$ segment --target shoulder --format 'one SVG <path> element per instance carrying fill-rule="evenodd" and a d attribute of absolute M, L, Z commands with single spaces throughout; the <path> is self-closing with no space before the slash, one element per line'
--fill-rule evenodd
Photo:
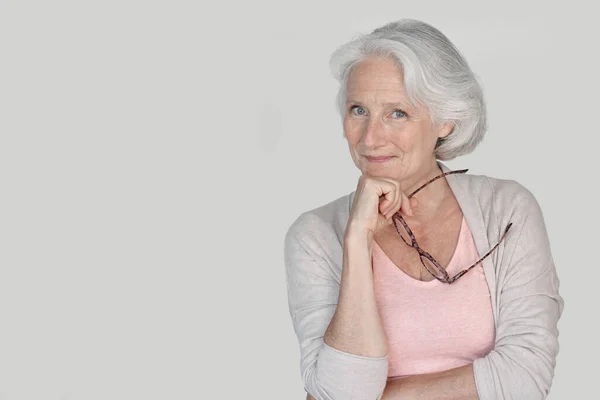
<path fill-rule="evenodd" d="M 492 207 L 498 211 L 514 213 L 527 213 L 532 211 L 539 210 L 539 204 L 533 193 L 521 183 L 512 179 L 504 179 L 483 175 L 465 174 L 465 178 L 468 190 L 472 195 L 478 198 L 482 208 Z"/>
<path fill-rule="evenodd" d="M 309 245 L 318 245 L 322 247 L 326 247 L 333 243 L 341 244 L 349 215 L 351 202 L 355 192 L 352 192 L 320 206 L 301 213 L 291 224 L 287 230 L 286 235 L 286 240 L 294 238 L 303 242 Z"/>
<path fill-rule="evenodd" d="M 464 174 L 464 178 L 467 182 L 469 190 L 481 192 L 481 194 L 503 198 L 510 198 L 521 197 L 525 198 L 533 196 L 528 189 L 516 180 L 497 178 L 486 175 Z"/>

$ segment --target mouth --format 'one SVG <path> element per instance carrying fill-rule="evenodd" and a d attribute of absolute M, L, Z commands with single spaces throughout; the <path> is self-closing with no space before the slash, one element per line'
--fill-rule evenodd
<path fill-rule="evenodd" d="M 375 157 L 369 156 L 365 156 L 365 157 L 369 162 L 374 163 L 384 163 L 396 157 L 392 156 L 381 156 Z"/>

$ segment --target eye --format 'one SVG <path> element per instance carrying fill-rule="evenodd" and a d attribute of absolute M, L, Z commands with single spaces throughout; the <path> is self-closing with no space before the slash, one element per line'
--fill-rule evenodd
<path fill-rule="evenodd" d="M 402 118 L 406 116 L 407 115 L 404 111 L 397 109 L 399 110 L 394 110 L 392 114 L 394 116 L 397 118 Z"/>
<path fill-rule="evenodd" d="M 356 115 L 365 115 L 366 113 L 366 112 L 362 107 L 355 105 L 354 105 L 350 107 L 350 113 L 352 113 L 355 109 L 357 110 Z"/>

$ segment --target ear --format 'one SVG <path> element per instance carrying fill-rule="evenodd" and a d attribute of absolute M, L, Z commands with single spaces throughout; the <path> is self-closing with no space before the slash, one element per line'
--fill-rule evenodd
<path fill-rule="evenodd" d="M 448 136 L 453 130 L 455 126 L 453 122 L 448 121 L 443 124 L 440 128 L 438 132 L 438 138 L 444 138 Z"/>

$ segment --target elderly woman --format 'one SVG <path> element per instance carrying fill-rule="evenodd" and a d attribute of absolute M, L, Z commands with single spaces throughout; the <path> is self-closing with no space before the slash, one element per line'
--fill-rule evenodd
<path fill-rule="evenodd" d="M 443 34 L 423 21 L 403 20 L 388 24 L 341 47 L 332 56 L 332 66 L 341 85 L 338 100 L 351 157 L 362 173 L 354 192 L 302 214 L 291 225 L 285 237 L 285 260 L 290 313 L 300 346 L 302 379 L 309 398 L 321 399 L 544 399 L 550 390 L 559 346 L 557 325 L 563 306 L 542 213 L 534 196 L 517 182 L 449 170 L 440 160 L 448 160 L 472 152 L 483 137 L 486 127 L 486 110 L 481 88 L 462 55 Z"/>

